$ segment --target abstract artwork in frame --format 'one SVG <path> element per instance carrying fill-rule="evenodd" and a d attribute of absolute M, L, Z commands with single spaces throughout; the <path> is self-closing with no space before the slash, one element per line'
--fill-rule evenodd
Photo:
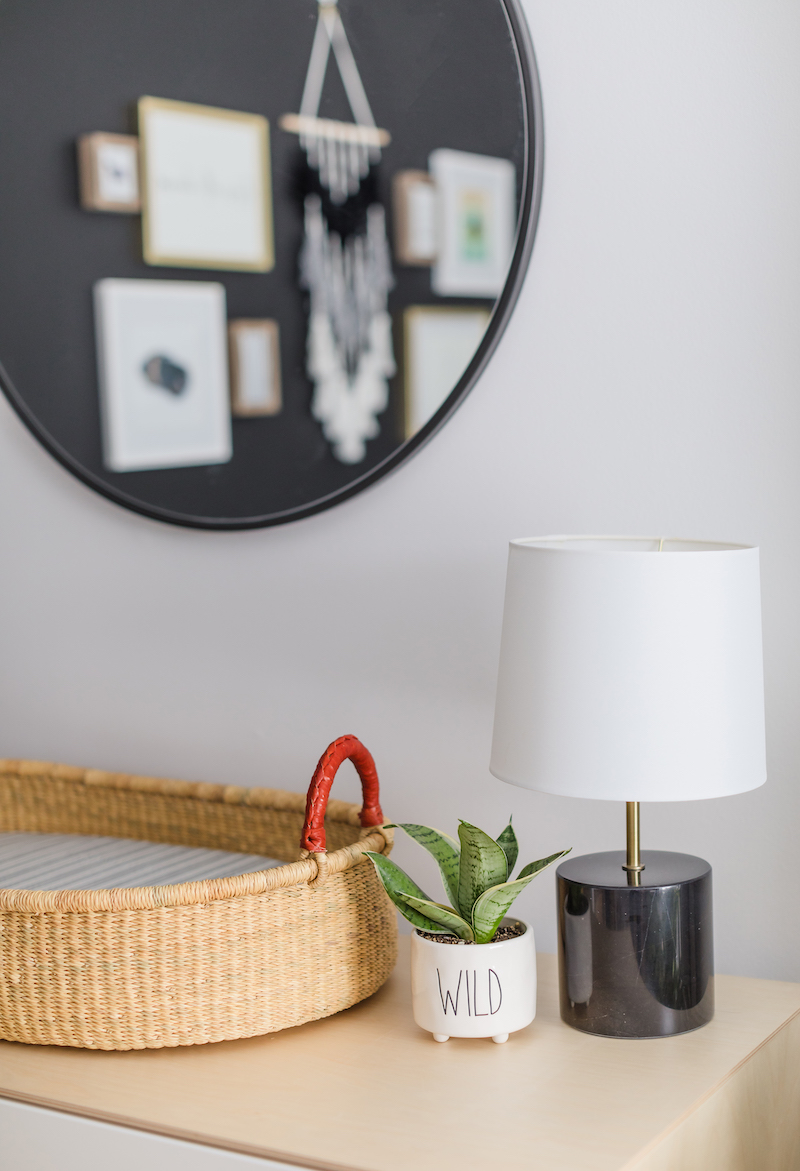
<path fill-rule="evenodd" d="M 433 291 L 441 296 L 498 297 L 505 284 L 514 248 L 516 221 L 516 174 L 514 165 L 508 160 L 446 149 L 432 151 L 429 160 L 430 173 L 436 184 L 438 241 L 437 258 L 432 270 L 431 281 Z"/>
<path fill-rule="evenodd" d="M 226 463 L 232 457 L 224 288 L 218 283 L 112 279 L 99 280 L 94 288 L 95 316 L 104 464 L 111 471 L 122 472 Z"/>
<path fill-rule="evenodd" d="M 145 262 L 154 265 L 263 272 L 274 266 L 274 246 L 268 121 L 264 116 L 144 96 L 138 104 L 142 183 L 143 246 Z"/>

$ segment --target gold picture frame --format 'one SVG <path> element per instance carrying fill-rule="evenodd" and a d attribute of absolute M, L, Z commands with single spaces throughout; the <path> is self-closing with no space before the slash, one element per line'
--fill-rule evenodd
<path fill-rule="evenodd" d="M 142 236 L 145 263 L 156 266 L 266 272 L 274 267 L 274 236 L 268 119 L 260 115 L 147 96 L 138 102 L 142 207 Z"/>
<path fill-rule="evenodd" d="M 455 388 L 468 367 L 484 336 L 492 315 L 490 308 L 478 306 L 418 305 L 406 307 L 402 314 L 403 337 L 403 438 L 411 439 L 441 407 Z"/>

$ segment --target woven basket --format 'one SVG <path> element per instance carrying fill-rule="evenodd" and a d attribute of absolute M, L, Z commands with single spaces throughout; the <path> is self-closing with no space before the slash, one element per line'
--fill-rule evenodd
<path fill-rule="evenodd" d="M 13 1041 L 118 1050 L 197 1044 L 264 1034 L 327 1016 L 357 1003 L 380 988 L 394 967 L 397 951 L 396 915 L 364 851 L 389 852 L 392 831 L 383 830 L 373 758 L 355 737 L 343 737 L 330 746 L 317 766 L 308 795 L 130 776 L 27 761 L 0 761 L 0 830 L 105 835 L 266 855 L 288 864 L 235 877 L 163 886 L 93 891 L 0 890 L 0 1037 Z M 344 759 L 352 759 L 362 780 L 364 807 L 327 799 L 335 772 Z"/>

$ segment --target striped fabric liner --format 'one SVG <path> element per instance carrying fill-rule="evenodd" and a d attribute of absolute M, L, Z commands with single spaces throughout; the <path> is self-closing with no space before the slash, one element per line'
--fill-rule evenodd
<path fill-rule="evenodd" d="M 0 888 L 40 890 L 99 890 L 145 886 L 155 886 L 239 875 L 282 865 L 280 861 L 255 855 L 99 836 L 50 834 L 27 832 L 0 832 Z"/>

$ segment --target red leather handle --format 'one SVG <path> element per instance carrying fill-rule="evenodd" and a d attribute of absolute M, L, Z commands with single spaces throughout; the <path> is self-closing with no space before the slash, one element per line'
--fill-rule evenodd
<path fill-rule="evenodd" d="M 311 781 L 307 797 L 306 812 L 301 843 L 302 848 L 311 853 L 324 852 L 326 848 L 324 818 L 331 787 L 338 768 L 347 759 L 352 760 L 361 780 L 363 796 L 363 804 L 360 816 L 361 827 L 381 825 L 384 819 L 379 802 L 379 780 L 372 755 L 355 736 L 345 735 L 331 743 L 320 759 Z"/>

